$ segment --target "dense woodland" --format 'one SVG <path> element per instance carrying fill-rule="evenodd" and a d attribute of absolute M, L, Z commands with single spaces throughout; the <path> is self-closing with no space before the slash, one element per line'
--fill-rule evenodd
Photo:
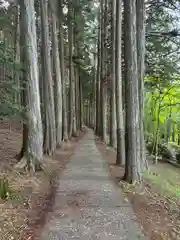
<path fill-rule="evenodd" d="M 1 119 L 15 119 L 23 124 L 23 141 L 22 148 L 17 155 L 18 162 L 15 167 L 33 171 L 43 169 L 43 154 L 52 156 L 61 143 L 70 140 L 73 136 L 77 136 L 83 125 L 89 126 L 104 142 L 117 149 L 117 155 L 116 164 L 125 166 L 124 180 L 130 183 L 142 181 L 142 170 L 148 167 L 148 156 L 151 155 L 154 163 L 163 159 L 176 162 L 180 161 L 180 75 L 179 70 L 180 43 L 178 25 L 180 14 L 180 2 L 175 0 L 128 0 L 124 1 L 120 0 L 63 0 L 56 1 L 40 0 L 23 0 L 19 1 L 0 1 L 0 113 Z"/>

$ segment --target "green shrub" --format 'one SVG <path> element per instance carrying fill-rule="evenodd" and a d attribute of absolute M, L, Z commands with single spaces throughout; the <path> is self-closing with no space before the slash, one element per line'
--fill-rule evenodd
<path fill-rule="evenodd" d="M 4 200 L 8 199 L 12 193 L 11 188 L 10 188 L 8 180 L 4 177 L 5 178 L 0 178 L 0 198 Z"/>

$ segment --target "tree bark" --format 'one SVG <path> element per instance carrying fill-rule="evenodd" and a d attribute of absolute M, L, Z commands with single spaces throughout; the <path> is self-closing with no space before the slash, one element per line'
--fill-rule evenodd
<path fill-rule="evenodd" d="M 172 126 L 172 141 L 175 142 L 175 125 L 173 121 Z"/>
<path fill-rule="evenodd" d="M 54 102 L 53 89 L 53 85 L 51 69 L 50 45 L 49 42 L 49 35 L 48 14 L 48 10 L 47 6 L 48 2 L 47 0 L 40 0 L 41 18 L 42 41 L 42 50 L 44 53 L 42 61 L 43 68 L 44 86 L 45 89 L 44 94 L 45 100 L 44 98 L 45 108 L 45 125 L 44 152 L 50 155 L 52 155 L 54 152 L 56 148 L 56 137 L 55 116 Z"/>
<path fill-rule="evenodd" d="M 144 169 L 144 165 L 148 169 L 148 165 L 146 157 L 146 153 L 144 135 L 144 86 L 144 80 L 145 66 L 144 61 L 145 63 L 145 4 L 144 0 L 137 0 L 136 3 L 136 13 L 137 19 L 136 23 L 137 33 L 137 58 L 138 72 L 139 92 L 139 112 L 140 110 L 139 119 L 139 134 L 140 144 L 139 148 L 141 149 L 140 153 L 141 165 Z"/>
<path fill-rule="evenodd" d="M 80 74 L 79 81 L 79 91 L 80 89 L 79 95 L 80 109 L 80 129 L 82 132 L 83 121 L 83 117 L 84 113 L 83 110 L 83 100 L 82 87 L 82 83 L 81 76 Z"/>
<path fill-rule="evenodd" d="M 107 97 L 106 78 L 106 73 L 105 54 L 106 48 L 105 50 L 106 30 L 106 9 L 107 11 L 106 2 L 103 0 L 101 2 L 101 62 L 100 85 L 100 96 L 101 116 L 100 120 L 101 124 L 101 137 L 102 141 L 106 142 L 107 140 Z"/>
<path fill-rule="evenodd" d="M 124 135 L 123 112 L 123 108 L 122 89 L 122 85 L 121 66 L 121 47 L 122 29 L 121 31 L 122 25 L 122 2 L 121 0 L 117 0 L 116 15 L 116 66 L 115 64 L 116 70 L 116 110 L 117 134 L 116 139 L 117 137 L 117 151 L 116 164 L 120 165 L 118 164 L 124 165 L 125 163 L 125 140 Z M 115 8 L 114 4 L 113 7 Z"/>
<path fill-rule="evenodd" d="M 96 77 L 96 126 L 95 131 L 96 135 L 100 136 L 100 86 L 101 78 L 100 80 L 101 74 L 101 43 L 101 11 L 99 8 L 99 18 L 98 35 L 98 41 L 97 45 L 98 51 L 97 68 Z"/>
<path fill-rule="evenodd" d="M 73 10 L 72 1 L 69 1 L 68 6 L 68 34 L 69 52 L 69 85 L 70 83 L 69 90 L 70 90 L 69 95 L 69 137 L 76 136 L 77 132 L 76 120 L 76 116 L 75 97 L 75 81 L 73 61 L 72 57 L 73 55 L 73 20 L 72 18 L 73 14 Z"/>
<path fill-rule="evenodd" d="M 20 87 L 20 78 L 19 73 L 16 68 L 16 65 L 20 63 L 20 34 L 19 17 L 19 6 L 16 6 L 15 22 L 15 26 L 14 47 L 14 70 L 13 75 L 14 81 L 19 90 Z M 15 102 L 16 104 L 20 104 L 21 100 L 20 99 L 20 95 L 19 91 L 15 92 Z"/>
<path fill-rule="evenodd" d="M 116 133 L 117 129 L 116 122 L 116 65 L 115 67 L 116 59 L 116 18 L 116 0 L 113 0 L 112 3 L 112 16 L 111 20 L 112 28 L 112 54 L 111 73 L 111 84 L 110 103 L 110 146 L 114 147 L 116 146 L 117 138 Z M 118 25 L 119 30 L 122 27 Z M 117 64 L 118 68 L 120 68 L 119 64 L 118 66 Z M 117 8 L 122 6 L 120 6 L 118 5 Z M 120 59 L 121 61 L 121 57 L 120 55 Z M 119 45 L 119 40 L 118 43 Z M 117 3 L 119 4 L 119 2 Z M 121 46 L 120 47 L 121 49 Z M 121 72 L 121 69 L 120 70 Z"/>
<path fill-rule="evenodd" d="M 66 141 L 68 140 L 68 128 L 67 113 L 67 109 L 66 92 L 66 86 L 65 75 L 64 58 L 64 42 L 63 19 L 63 13 L 62 8 L 63 0 L 60 0 L 59 3 L 59 33 L 60 51 L 60 62 L 61 70 L 62 88 L 62 107 L 63 125 L 63 140 Z"/>
<path fill-rule="evenodd" d="M 62 139 L 62 90 L 61 73 L 59 57 L 58 41 L 57 34 L 57 22 L 56 18 L 55 13 L 52 12 L 52 53 L 54 60 L 54 68 L 55 78 L 54 87 L 55 105 L 55 111 L 56 129 L 56 142 L 57 146 L 60 146 Z"/>
<path fill-rule="evenodd" d="M 139 100 L 138 85 L 137 54 L 136 31 L 136 0 L 126 0 L 124 3 L 124 13 L 125 19 L 124 23 L 125 27 L 124 33 L 125 57 L 124 55 L 125 61 L 125 89 L 126 97 L 125 95 L 126 103 L 126 130 L 125 134 L 126 154 L 125 174 L 124 177 L 128 182 L 132 183 L 141 181 L 140 160 L 141 153 L 140 152 L 139 145 L 137 145 L 139 134 L 137 134 L 139 127 Z"/>
<path fill-rule="evenodd" d="M 92 107 L 93 115 L 92 126 L 93 130 L 95 130 L 96 122 L 96 53 L 93 53 L 93 75 L 92 90 Z"/>
<path fill-rule="evenodd" d="M 40 167 L 42 163 L 43 153 L 42 147 L 43 145 L 43 139 L 42 126 L 40 104 L 39 82 L 38 64 L 37 47 L 36 26 L 35 19 L 34 0 L 24 0 L 20 2 L 20 15 L 21 46 L 25 46 L 21 50 L 21 60 L 23 60 L 23 64 L 24 70 L 26 74 L 26 78 L 27 84 L 26 83 L 27 95 L 27 125 L 26 125 L 28 129 L 27 134 L 27 147 L 24 153 L 24 158 L 15 166 L 18 168 L 26 168 L 30 170 L 34 171 Z"/>

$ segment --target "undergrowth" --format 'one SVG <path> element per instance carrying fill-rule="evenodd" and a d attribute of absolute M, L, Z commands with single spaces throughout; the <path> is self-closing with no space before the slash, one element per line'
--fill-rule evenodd
<path fill-rule="evenodd" d="M 4 176 L 3 178 L 0 178 L 0 199 L 4 200 L 13 199 L 17 199 L 18 197 L 18 195 L 16 193 L 10 186 L 8 179 L 7 180 Z"/>

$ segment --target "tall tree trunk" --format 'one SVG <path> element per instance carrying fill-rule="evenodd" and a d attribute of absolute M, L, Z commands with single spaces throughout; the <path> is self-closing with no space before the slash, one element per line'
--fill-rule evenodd
<path fill-rule="evenodd" d="M 136 0 L 136 14 L 137 18 L 136 22 L 137 34 L 137 57 L 138 71 L 139 91 L 139 112 L 140 110 L 139 119 L 139 130 L 140 146 L 139 146 L 141 150 L 140 152 L 141 156 L 140 155 L 141 163 L 142 167 L 146 166 L 148 169 L 148 165 L 146 157 L 146 153 L 144 135 L 144 121 L 143 123 L 144 117 L 144 81 L 145 63 L 144 65 L 145 59 L 145 1 L 143 0 Z"/>
<path fill-rule="evenodd" d="M 81 74 L 79 77 L 79 92 L 80 90 L 79 95 L 80 109 L 80 129 L 82 132 L 83 120 L 83 113 L 84 115 L 83 110 L 83 100 L 82 87 L 82 83 Z"/>
<path fill-rule="evenodd" d="M 99 10 L 99 18 L 98 35 L 98 41 L 97 45 L 98 51 L 97 66 L 96 79 L 96 127 L 95 131 L 96 135 L 100 136 L 100 90 L 101 74 L 101 7 Z"/>
<path fill-rule="evenodd" d="M 25 149 L 24 156 L 25 158 L 20 161 L 15 167 L 26 167 L 34 171 L 40 167 L 42 163 L 43 153 L 42 147 L 43 145 L 43 139 L 42 126 L 40 104 L 40 98 L 39 87 L 38 80 L 39 82 L 38 69 L 37 41 L 36 32 L 35 14 L 34 5 L 34 0 L 24 0 L 20 2 L 20 13 L 21 43 L 24 48 L 21 48 L 21 56 L 23 56 L 23 64 L 24 70 L 26 74 L 26 78 L 27 84 L 26 83 L 27 95 L 27 129 L 28 127 L 27 136 L 27 148 Z"/>
<path fill-rule="evenodd" d="M 175 142 L 175 125 L 173 121 L 172 126 L 172 141 Z"/>
<path fill-rule="evenodd" d="M 52 12 L 52 52 L 54 60 L 54 70 L 55 76 L 54 89 L 55 107 L 55 111 L 56 129 L 56 142 L 57 146 L 60 146 L 62 139 L 62 92 L 61 73 L 59 57 L 58 41 L 57 34 L 57 22 L 56 18 L 55 13 Z"/>
<path fill-rule="evenodd" d="M 76 125 L 76 117 L 75 112 L 76 114 L 75 101 L 75 78 L 73 68 L 74 68 L 73 63 L 73 58 L 72 60 L 73 52 L 73 20 L 72 18 L 73 14 L 73 10 L 72 1 L 69 1 L 68 8 L 68 33 L 69 51 L 69 79 L 70 87 L 69 85 L 70 90 L 69 97 L 69 114 L 70 112 L 69 121 L 69 137 L 76 136 L 77 132 Z"/>
<path fill-rule="evenodd" d="M 79 108 L 78 103 L 78 86 L 79 88 L 78 83 L 79 78 L 78 75 L 78 70 L 75 66 L 74 69 L 74 73 L 75 87 L 75 108 L 76 122 L 76 126 L 79 131 L 79 115 L 78 106 Z"/>
<path fill-rule="evenodd" d="M 96 121 L 96 53 L 93 53 L 93 75 L 92 90 L 92 108 L 93 114 L 92 118 L 93 116 L 92 123 L 92 127 L 95 131 Z"/>
<path fill-rule="evenodd" d="M 180 144 L 180 122 L 178 118 L 177 121 L 177 125 L 176 123 L 177 129 L 177 142 L 179 146 Z"/>
<path fill-rule="evenodd" d="M 136 181 L 140 183 L 141 179 L 140 162 L 139 164 L 141 154 L 140 153 L 141 149 L 137 146 L 139 134 L 137 134 L 139 127 L 139 104 L 138 83 L 137 60 L 137 54 L 136 31 L 136 0 L 126 0 L 124 3 L 124 13 L 125 19 L 124 23 L 125 27 L 124 33 L 125 37 L 124 39 L 125 51 L 125 75 L 126 111 L 126 131 L 125 135 L 126 153 L 125 178 L 128 182 L 132 183 Z"/>
<path fill-rule="evenodd" d="M 59 0 L 59 33 L 60 51 L 60 62 L 61 70 L 62 88 L 62 107 L 63 125 L 63 140 L 67 141 L 68 139 L 68 128 L 67 113 L 67 109 L 66 92 L 66 86 L 65 75 L 64 58 L 64 42 L 63 19 L 63 13 L 62 8 L 63 0 Z"/>
<path fill-rule="evenodd" d="M 21 47 L 20 55 L 20 59 L 21 63 L 25 63 L 23 65 L 24 68 L 21 69 L 20 81 L 21 93 L 20 95 L 21 99 L 21 106 L 25 107 L 24 108 L 24 110 L 27 106 L 27 79 L 27 75 L 25 67 L 26 57 L 25 49 L 22 49 Z M 20 161 L 23 157 L 27 151 L 28 143 L 28 128 L 26 116 L 24 114 L 23 119 L 23 125 L 22 142 L 22 146 L 20 152 L 20 153 L 15 156 L 18 161 Z M 21 33 L 20 40 L 20 45 L 23 45 L 25 41 L 24 35 L 22 34 Z M 21 32 L 24 27 L 21 20 L 20 23 L 22 24 L 20 24 Z M 21 13 L 21 18 L 22 20 L 23 19 L 22 14 Z"/>
<path fill-rule="evenodd" d="M 88 102 L 88 125 L 91 129 L 92 118 L 91 111 L 91 97 L 90 95 Z"/>
<path fill-rule="evenodd" d="M 116 70 L 116 110 L 117 134 L 117 153 L 116 164 L 120 165 L 118 164 L 124 165 L 125 163 L 125 140 L 124 135 L 123 112 L 123 108 L 122 89 L 122 85 L 121 66 L 121 50 L 122 26 L 122 2 L 121 0 L 117 0 L 117 8 L 115 5 L 115 1 L 113 6 L 114 10 L 116 8 L 116 56 L 116 66 L 115 64 Z"/>
<path fill-rule="evenodd" d="M 40 2 L 38 1 L 35 2 L 36 19 L 36 23 L 37 41 L 38 56 L 39 70 L 39 86 L 40 92 L 41 110 L 41 114 L 43 126 L 43 132 L 45 132 L 44 127 L 46 126 L 44 125 L 45 119 L 44 115 L 45 116 L 44 99 L 44 88 L 43 69 L 42 63 L 43 55 L 43 50 L 41 46 L 41 25 L 40 10 L 41 12 L 40 6 Z"/>
<path fill-rule="evenodd" d="M 72 87 L 73 83 L 72 84 L 73 80 L 72 81 L 73 74 L 73 68 L 72 64 L 73 64 L 72 60 L 73 50 L 73 34 L 72 17 L 72 1 L 69 1 L 68 6 L 68 36 L 69 54 L 69 99 L 68 103 L 69 111 L 69 131 L 68 129 L 69 138 L 73 137 L 72 136 L 73 126 L 73 101 L 72 97 L 73 85 Z"/>
<path fill-rule="evenodd" d="M 180 134 L 178 132 L 178 145 L 180 145 Z"/>
<path fill-rule="evenodd" d="M 101 74 L 100 93 L 101 119 L 101 137 L 102 141 L 106 142 L 107 138 L 107 95 L 106 78 L 106 71 L 105 57 L 105 52 L 106 28 L 106 20 L 107 14 L 106 16 L 107 7 L 106 2 L 103 0 L 101 2 Z"/>
<path fill-rule="evenodd" d="M 116 135 L 116 95 L 116 65 L 115 67 L 116 59 L 116 45 L 115 47 L 116 41 L 116 0 L 113 0 L 112 3 L 112 15 L 111 19 L 112 29 L 112 54 L 111 73 L 111 81 L 110 104 L 110 146 L 115 147 L 116 145 L 117 140 Z M 119 30 L 121 27 L 122 26 L 118 26 Z M 119 64 L 118 66 L 117 64 L 118 68 L 120 68 Z M 119 42 L 118 43 L 119 45 Z M 120 59 L 121 61 L 121 58 Z M 121 69 L 120 70 L 121 72 Z"/>
<path fill-rule="evenodd" d="M 76 3 L 75 5 L 74 3 L 74 9 L 73 13 L 74 17 L 73 37 L 74 49 L 74 55 L 78 57 L 78 58 L 80 57 L 79 44 L 79 38 L 78 38 L 80 31 L 81 24 L 80 24 L 79 20 L 81 20 L 81 15 L 79 19 L 79 12 L 81 9 L 81 8 L 79 0 L 77 0 Z M 76 131 L 80 129 L 80 119 L 79 108 L 80 104 L 79 99 L 79 67 L 78 63 L 74 63 L 74 77 L 75 99 L 75 107 L 76 125 Z M 82 31 L 84 30 L 83 28 Z"/>
<path fill-rule="evenodd" d="M 16 69 L 16 66 L 19 62 L 20 64 L 20 34 L 19 17 L 19 6 L 16 6 L 15 23 L 15 34 L 14 39 L 15 37 L 14 42 L 14 69 L 13 76 L 15 84 L 18 88 L 19 90 L 20 86 L 20 81 L 19 77 L 20 78 L 19 73 Z M 16 104 L 20 104 L 20 96 L 19 91 L 15 92 L 15 102 Z"/>
<path fill-rule="evenodd" d="M 42 41 L 42 49 L 44 53 L 42 61 L 43 68 L 44 86 L 45 89 L 44 94 L 45 100 L 44 98 L 45 108 L 45 123 L 44 152 L 50 155 L 53 154 L 56 148 L 56 137 L 55 116 L 54 102 L 53 89 L 53 85 L 51 69 L 50 45 L 49 42 L 49 35 L 48 14 L 48 7 L 47 9 L 48 1 L 46 0 L 40 0 L 41 18 Z"/>

